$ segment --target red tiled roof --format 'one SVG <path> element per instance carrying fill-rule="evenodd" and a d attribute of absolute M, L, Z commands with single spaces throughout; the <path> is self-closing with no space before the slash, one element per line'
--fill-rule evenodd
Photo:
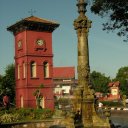
<path fill-rule="evenodd" d="M 48 31 L 53 32 L 59 25 L 57 22 L 48 20 L 42 18 L 34 17 L 36 16 L 31 16 L 29 17 L 28 17 L 16 22 L 16 23 L 7 28 L 8 31 L 11 31 L 15 34 L 24 30 L 33 30 L 44 31 Z"/>
<path fill-rule="evenodd" d="M 118 81 L 114 82 L 110 82 L 108 85 L 109 87 L 114 86 L 118 87 L 119 85 L 120 87 L 120 82 Z"/>
<path fill-rule="evenodd" d="M 38 22 L 42 23 L 55 24 L 59 24 L 57 22 L 48 20 L 42 18 L 34 17 L 36 16 L 32 16 L 28 17 L 22 20 L 29 21 Z"/>
<path fill-rule="evenodd" d="M 54 67 L 53 70 L 53 78 L 75 78 L 75 67 Z"/>

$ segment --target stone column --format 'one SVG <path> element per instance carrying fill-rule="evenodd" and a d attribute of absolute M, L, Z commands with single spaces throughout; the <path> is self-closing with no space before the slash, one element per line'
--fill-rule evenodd
<path fill-rule="evenodd" d="M 77 69 L 78 73 L 78 88 L 79 96 L 76 96 L 81 98 L 78 99 L 78 103 L 77 103 L 80 107 L 82 114 L 82 122 L 84 126 L 84 128 L 93 128 L 93 121 L 92 117 L 93 109 L 93 102 L 94 98 L 89 87 L 89 75 L 90 71 L 89 60 L 88 40 L 88 35 L 89 29 L 91 26 L 91 21 L 88 20 L 87 16 L 85 16 L 86 9 L 86 5 L 87 5 L 84 0 L 78 0 L 78 5 L 77 3 L 78 8 L 78 12 L 79 14 L 78 18 L 74 21 L 74 29 L 75 29 L 77 33 L 78 43 L 78 65 Z"/>

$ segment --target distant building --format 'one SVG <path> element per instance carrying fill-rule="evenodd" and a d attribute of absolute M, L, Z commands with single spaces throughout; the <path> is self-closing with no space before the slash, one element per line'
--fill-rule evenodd
<path fill-rule="evenodd" d="M 63 97 L 61 96 L 66 97 L 73 95 L 72 94 L 72 90 L 74 89 L 75 85 L 75 67 L 53 67 L 53 75 L 54 91 L 54 95 L 58 98 Z"/>
<path fill-rule="evenodd" d="M 108 84 L 108 85 L 110 89 L 110 94 L 108 96 L 108 100 L 116 100 L 120 99 L 120 92 L 119 94 L 120 90 L 120 82 L 118 81 L 114 82 L 112 82 Z"/>
<path fill-rule="evenodd" d="M 120 82 L 118 81 L 114 82 L 110 82 L 108 85 L 110 92 L 111 93 L 106 94 L 108 95 L 103 96 L 103 93 L 99 92 L 96 93 L 96 97 L 100 99 L 99 100 L 109 101 L 113 101 L 120 100 L 121 96 L 120 95 Z"/>
<path fill-rule="evenodd" d="M 103 97 L 103 93 L 99 92 L 96 92 L 95 95 L 97 98 L 102 98 Z"/>

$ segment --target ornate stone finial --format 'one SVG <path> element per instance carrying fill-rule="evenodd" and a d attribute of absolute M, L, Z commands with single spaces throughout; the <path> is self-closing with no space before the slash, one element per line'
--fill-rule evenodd
<path fill-rule="evenodd" d="M 77 30 L 79 31 L 77 31 L 80 36 L 81 32 L 85 31 L 87 34 L 89 32 L 89 28 L 91 28 L 91 21 L 89 20 L 88 19 L 86 15 L 85 15 L 87 3 L 85 1 L 87 0 L 76 0 L 79 2 L 77 3 L 79 16 L 78 17 L 74 22 L 74 29 Z"/>
<path fill-rule="evenodd" d="M 36 11 L 32 9 L 29 11 L 28 10 L 28 14 L 29 12 L 32 17 L 35 12 L 36 14 Z"/>
<path fill-rule="evenodd" d="M 85 14 L 86 10 L 87 2 L 86 4 L 85 0 L 77 0 L 78 2 L 77 7 L 78 5 L 78 13 L 81 14 Z"/>

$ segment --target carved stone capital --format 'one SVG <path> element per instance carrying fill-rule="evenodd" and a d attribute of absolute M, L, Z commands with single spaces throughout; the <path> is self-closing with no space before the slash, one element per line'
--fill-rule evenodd
<path fill-rule="evenodd" d="M 79 16 L 74 22 L 74 29 L 77 30 L 78 37 L 79 35 L 80 37 L 81 33 L 88 33 L 89 32 L 89 28 L 91 28 L 91 20 L 90 22 L 86 16 Z"/>

